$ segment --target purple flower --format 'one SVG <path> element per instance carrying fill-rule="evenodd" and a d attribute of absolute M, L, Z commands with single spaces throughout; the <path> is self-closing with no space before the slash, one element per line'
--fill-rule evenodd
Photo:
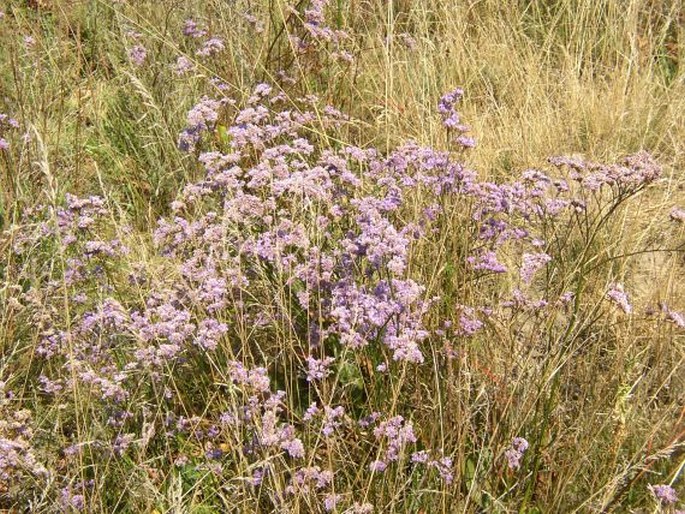
<path fill-rule="evenodd" d="M 146 60 L 147 54 L 147 50 L 141 45 L 134 45 L 129 51 L 128 55 L 130 60 L 137 66 L 142 66 Z"/>
<path fill-rule="evenodd" d="M 685 317 L 682 313 L 674 311 L 669 309 L 666 314 L 666 320 L 671 322 L 675 324 L 678 328 L 685 329 Z"/>
<path fill-rule="evenodd" d="M 374 424 L 381 416 L 382 415 L 378 412 L 374 412 L 369 415 L 362 418 L 358 421 L 358 425 L 362 428 L 367 428 Z"/>
<path fill-rule="evenodd" d="M 327 357 L 323 359 L 317 359 L 311 356 L 307 356 L 307 363 L 308 367 L 307 372 L 307 381 L 310 382 L 321 380 L 327 377 L 331 372 L 329 368 L 335 359 L 331 357 Z"/>
<path fill-rule="evenodd" d="M 472 256 L 467 258 L 467 261 L 472 265 L 474 270 L 478 270 L 489 271 L 495 273 L 505 273 L 507 270 L 506 266 L 499 262 L 495 253 L 491 251 L 486 251 L 477 256 Z"/>
<path fill-rule="evenodd" d="M 685 209 L 675 207 L 670 211 L 669 215 L 670 219 L 677 222 L 684 223 L 685 223 Z"/>
<path fill-rule="evenodd" d="M 191 19 L 187 19 L 184 23 L 183 29 L 182 31 L 184 36 L 189 37 L 196 38 L 200 38 L 206 35 L 207 31 L 199 26 L 195 21 Z"/>
<path fill-rule="evenodd" d="M 438 470 L 438 472 L 442 480 L 447 484 L 451 484 L 454 480 L 453 467 L 453 459 L 448 457 L 443 457 L 443 458 L 436 460 L 431 463 L 431 466 Z"/>
<path fill-rule="evenodd" d="M 336 494 L 330 493 L 325 496 L 324 501 L 324 509 L 328 512 L 335 510 L 339 502 L 342 501 L 343 497 L 341 494 Z"/>
<path fill-rule="evenodd" d="M 475 148 L 476 144 L 476 140 L 472 137 L 462 135 L 459 136 L 455 138 L 455 143 L 456 143 L 464 148 Z"/>
<path fill-rule="evenodd" d="M 222 450 L 218 448 L 211 448 L 207 450 L 206 449 L 205 455 L 207 459 L 212 460 L 218 460 L 222 458 L 223 454 Z"/>
<path fill-rule="evenodd" d="M 313 402 L 306 410 L 303 416 L 303 421 L 307 422 L 312 420 L 320 411 L 318 407 L 316 402 Z"/>
<path fill-rule="evenodd" d="M 370 471 L 379 473 L 384 471 L 386 470 L 388 465 L 387 462 L 380 460 L 375 460 L 369 465 L 369 469 Z"/>
<path fill-rule="evenodd" d="M 200 140 L 203 132 L 211 130 L 214 126 L 219 116 L 218 110 L 223 102 L 211 99 L 206 96 L 188 112 L 187 119 L 187 127 L 180 133 L 178 141 L 178 148 L 185 152 L 190 152 L 194 151 L 197 144 Z"/>
<path fill-rule="evenodd" d="M 218 342 L 221 338 L 228 330 L 227 324 L 221 323 L 214 319 L 206 319 L 200 322 L 197 332 L 197 336 L 195 343 L 203 349 L 212 351 L 217 348 Z"/>
<path fill-rule="evenodd" d="M 505 455 L 509 468 L 513 470 L 516 470 L 520 468 L 520 464 L 524 454 L 528 448 L 529 444 L 527 440 L 520 437 L 518 437 L 513 440 L 510 448 L 505 451 Z"/>
<path fill-rule="evenodd" d="M 363 503 L 355 502 L 349 509 L 345 510 L 343 514 L 370 514 L 375 510 L 372 504 L 367 502 Z"/>
<path fill-rule="evenodd" d="M 675 490 L 672 486 L 668 485 L 650 485 L 649 488 L 652 492 L 658 501 L 664 505 L 670 505 L 675 504 L 678 500 L 678 496 Z"/>
<path fill-rule="evenodd" d="M 304 446 L 301 440 L 297 438 L 295 438 L 285 441 L 281 444 L 281 448 L 287 451 L 291 458 L 303 458 L 305 454 Z"/>
<path fill-rule="evenodd" d="M 429 456 L 430 458 L 429 452 L 423 450 L 418 452 L 414 452 L 411 457 L 411 461 L 414 463 L 420 463 L 425 464 L 429 462 Z"/>
<path fill-rule="evenodd" d="M 415 443 L 417 439 L 413 431 L 413 427 L 411 423 L 405 421 L 402 416 L 396 416 L 378 424 L 374 431 L 374 435 L 378 441 L 382 443 L 385 447 L 382 458 L 377 460 L 372 463 L 373 468 L 377 471 L 381 471 L 385 469 L 389 463 L 399 460 L 402 452 L 408 444 Z"/>
<path fill-rule="evenodd" d="M 517 437 L 513 440 L 512 444 L 512 448 L 513 448 L 517 451 L 523 453 L 529 448 L 529 444 L 527 440 L 521 437 Z"/>
<path fill-rule="evenodd" d="M 255 469 L 250 480 L 250 482 L 253 487 L 257 487 L 261 485 L 265 476 L 266 472 L 265 468 L 259 468 Z"/>
<path fill-rule="evenodd" d="M 194 64 L 187 57 L 183 56 L 178 56 L 174 69 L 174 70 L 177 75 L 183 75 L 188 72 L 194 69 Z"/>
<path fill-rule="evenodd" d="M 438 112 L 443 115 L 449 115 L 453 113 L 454 106 L 460 101 L 463 96 L 464 92 L 463 88 L 457 88 L 450 92 L 443 95 L 440 99 L 438 106 Z"/>
<path fill-rule="evenodd" d="M 607 293 L 607 298 L 609 299 L 621 308 L 626 314 L 630 314 L 632 311 L 632 306 L 629 302 L 628 296 L 621 284 L 613 284 L 610 289 Z"/>
<path fill-rule="evenodd" d="M 117 436 L 112 446 L 114 454 L 119 457 L 122 457 L 131 444 L 135 438 L 135 434 L 126 434 Z"/>
<path fill-rule="evenodd" d="M 546 253 L 523 253 L 523 262 L 520 271 L 520 275 L 523 282 L 527 284 L 531 282 L 534 274 L 553 259 Z"/>
<path fill-rule="evenodd" d="M 459 325 L 459 333 L 466 336 L 472 336 L 482 328 L 483 324 L 476 316 L 476 311 L 471 307 L 465 306 L 458 306 L 460 310 Z"/>
<path fill-rule="evenodd" d="M 343 417 L 344 413 L 344 407 L 340 406 L 333 408 L 328 406 L 324 406 L 324 418 L 322 430 L 322 434 L 326 437 L 330 437 L 342 424 L 341 418 Z"/>
<path fill-rule="evenodd" d="M 61 496 L 60 501 L 62 506 L 65 510 L 69 510 L 73 509 L 79 511 L 85 510 L 85 497 L 81 494 L 73 494 L 70 488 L 65 488 L 61 490 Z"/>
<path fill-rule="evenodd" d="M 203 44 L 202 48 L 197 51 L 195 55 L 206 57 L 213 55 L 222 51 L 226 48 L 222 38 L 214 37 L 209 39 Z"/>

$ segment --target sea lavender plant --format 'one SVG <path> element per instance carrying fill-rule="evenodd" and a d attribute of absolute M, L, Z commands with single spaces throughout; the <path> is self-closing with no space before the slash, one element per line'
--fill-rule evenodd
<path fill-rule="evenodd" d="M 677 494 L 675 490 L 671 485 L 666 485 L 662 484 L 660 485 L 650 485 L 649 488 L 655 497 L 661 504 L 666 505 L 671 505 L 677 503 L 678 499 Z"/>
<path fill-rule="evenodd" d="M 621 308 L 626 314 L 630 314 L 632 311 L 632 305 L 630 304 L 628 296 L 621 284 L 613 284 L 607 294 L 607 298 L 609 299 Z"/>
<path fill-rule="evenodd" d="M 159 220 L 154 236 L 156 256 L 165 273 L 150 274 L 127 263 L 127 247 L 111 233 L 106 221 L 113 216 L 103 198 L 67 196 L 63 206 L 44 206 L 28 212 L 22 230 L 12 236 L 13 274 L 45 285 L 20 294 L 17 299 L 39 329 L 35 355 L 41 373 L 26 379 L 26 390 L 47 401 L 67 405 L 65 419 L 79 407 L 67 392 L 89 394 L 102 414 L 86 442 L 72 433 L 43 450 L 52 462 L 64 455 L 70 474 L 55 484 L 68 508 L 84 508 L 95 489 L 77 484 L 81 461 L 103 470 L 113 460 L 155 457 L 178 473 L 200 472 L 227 483 L 237 476 L 247 486 L 230 490 L 230 500 L 288 510 L 304 504 L 328 511 L 367 512 L 374 508 L 354 495 L 360 486 L 381 490 L 395 472 L 404 484 L 414 480 L 413 469 L 432 485 L 421 490 L 452 494 L 460 472 L 451 449 L 438 450 L 421 401 L 411 395 L 407 379 L 435 369 L 450 376 L 497 330 L 507 326 L 513 355 L 557 329 L 560 303 L 570 310 L 576 298 L 563 288 L 541 297 L 542 267 L 562 261 L 546 229 L 558 219 L 560 227 L 592 212 L 593 203 L 579 200 L 580 192 L 630 194 L 656 179 L 659 169 L 642 153 L 612 167 L 570 161 L 554 161 L 572 169 L 571 185 L 534 169 L 507 183 L 482 182 L 452 154 L 409 142 L 386 152 L 344 144 L 330 145 L 326 139 L 353 123 L 348 116 L 310 96 L 285 102 L 283 90 L 260 83 L 243 100 L 205 97 L 190 111 L 178 144 L 205 174 L 181 189 L 169 215 Z M 461 216 L 468 244 L 449 257 L 487 301 L 477 303 L 460 291 L 445 320 L 432 282 L 413 265 L 416 252 L 432 246 L 446 215 Z M 343 39 L 322 28 L 324 1 L 304 11 L 309 37 L 336 44 Z M 439 113 L 449 130 L 464 135 L 456 105 L 463 93 L 459 89 L 442 98 Z M 518 437 L 504 453 L 511 470 L 519 469 L 529 443 Z M 32 249 L 42 245 L 55 249 L 55 266 L 38 269 Z M 33 446 L 15 439 L 7 454 L 29 463 Z M 513 282 L 523 287 L 488 297 L 488 280 Z M 481 392 L 500 403 L 499 377 L 488 370 L 492 384 Z M 334 473 L 350 460 L 369 463 L 350 476 Z M 125 276 L 125 294 L 112 285 L 118 274 Z M 527 370 L 516 368 L 508 372 L 525 378 Z M 679 319 L 669 310 L 667 316 L 677 327 Z M 625 309 L 618 294 L 608 297 Z M 562 330 L 577 336 L 573 323 Z M 69 316 L 59 302 L 66 296 Z"/>
<path fill-rule="evenodd" d="M 513 440 L 510 448 L 505 451 L 505 455 L 508 465 L 511 470 L 518 470 L 521 465 L 521 460 L 529 447 L 529 444 L 527 440 L 521 437 L 518 437 Z"/>

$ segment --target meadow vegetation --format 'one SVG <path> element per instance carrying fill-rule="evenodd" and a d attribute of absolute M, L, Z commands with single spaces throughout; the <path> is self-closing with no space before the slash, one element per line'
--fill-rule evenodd
<path fill-rule="evenodd" d="M 9 512 L 520 513 L 683 513 L 685 454 L 685 9 L 681 0 L 231 0 L 0 0 L 0 508 Z"/>

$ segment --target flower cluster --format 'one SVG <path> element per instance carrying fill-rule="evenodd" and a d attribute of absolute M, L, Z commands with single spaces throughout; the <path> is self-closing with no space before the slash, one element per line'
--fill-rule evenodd
<path fill-rule="evenodd" d="M 396 416 L 384 421 L 380 422 L 373 432 L 383 449 L 381 456 L 370 464 L 371 471 L 380 472 L 384 471 L 390 463 L 398 461 L 404 452 L 407 445 L 416 443 L 417 439 L 414 433 L 412 424 L 408 422 L 401 416 Z"/>
<path fill-rule="evenodd" d="M 463 89 L 458 88 L 442 96 L 438 104 L 438 111 L 441 115 L 443 120 L 443 125 L 456 134 L 454 137 L 454 142 L 465 148 L 471 148 L 475 146 L 475 140 L 464 134 L 470 130 L 468 126 L 461 123 L 460 116 L 456 109 L 456 106 L 462 98 L 464 93 Z"/>
<path fill-rule="evenodd" d="M 665 485 L 650 485 L 649 487 L 652 492 L 656 498 L 661 504 L 666 505 L 671 505 L 677 503 L 678 499 L 677 493 L 673 487 L 669 485 Z"/>
<path fill-rule="evenodd" d="M 139 67 L 143 65 L 147 57 L 147 51 L 145 47 L 139 44 L 137 44 L 130 48 L 128 55 L 131 62 L 135 65 Z"/>
<path fill-rule="evenodd" d="M 662 168 L 653 158 L 650 154 L 643 150 L 622 160 L 624 162 L 613 164 L 603 164 L 566 156 L 553 157 L 549 159 L 550 163 L 560 168 L 568 168 L 570 172 L 570 178 L 579 183 L 587 190 L 594 193 L 605 187 L 613 187 L 620 191 L 625 191 L 651 183 L 658 179 L 662 173 Z"/>
<path fill-rule="evenodd" d="M 213 128 L 219 116 L 218 111 L 222 104 L 222 102 L 205 97 L 188 112 L 187 119 L 187 127 L 180 133 L 178 141 L 178 145 L 181 150 L 187 152 L 193 152 L 203 133 Z"/>
<path fill-rule="evenodd" d="M 8 115 L 3 113 L 4 114 L 0 114 L 0 151 L 4 150 L 8 150 L 10 147 L 10 143 L 6 138 L 6 134 L 10 131 L 19 129 L 20 125 L 18 121 Z"/>
<path fill-rule="evenodd" d="M 505 456 L 507 460 L 508 467 L 512 470 L 516 470 L 520 468 L 521 464 L 521 460 L 529 447 L 529 444 L 527 440 L 521 437 L 518 437 L 513 440 L 510 448 L 505 451 Z"/>
<path fill-rule="evenodd" d="M 669 216 L 671 220 L 681 223 L 685 222 L 685 209 L 683 209 L 678 207 L 674 207 L 670 212 Z"/>
<path fill-rule="evenodd" d="M 289 37 L 289 42 L 293 50 L 300 55 L 312 54 L 318 50 L 327 49 L 327 54 L 335 59 L 344 63 L 354 62 L 354 57 L 345 45 L 351 38 L 349 32 L 339 29 L 332 28 L 326 19 L 326 13 L 330 0 L 313 0 L 310 4 L 305 6 L 301 12 L 294 6 L 289 7 L 290 14 L 297 21 Z"/>
<path fill-rule="evenodd" d="M 629 301 L 628 295 L 621 284 L 613 284 L 607 294 L 607 298 L 609 299 L 621 308 L 626 314 L 630 314 L 632 311 L 632 306 Z"/>

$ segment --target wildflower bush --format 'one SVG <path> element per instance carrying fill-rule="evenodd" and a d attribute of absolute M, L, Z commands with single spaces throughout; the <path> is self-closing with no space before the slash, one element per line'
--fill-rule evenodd
<path fill-rule="evenodd" d="M 667 187 L 663 165 L 643 148 L 608 163 L 550 152 L 547 159 L 497 180 L 471 165 L 471 155 L 481 150 L 460 108 L 468 91 L 452 87 L 430 100 L 438 137 L 428 144 L 404 135 L 364 139 L 367 109 L 313 93 L 319 88 L 354 89 L 354 70 L 368 36 L 325 1 L 315 0 L 259 12 L 235 5 L 254 48 L 264 45 L 262 77 L 252 77 L 242 89 L 221 76 L 222 60 L 240 52 L 228 27 L 167 13 L 179 26 L 164 49 L 155 38 L 155 7 L 134 24 L 128 3 L 106 7 L 108 22 L 120 24 L 118 72 L 132 80 L 145 100 L 140 125 L 153 118 L 147 137 L 164 126 L 157 148 L 184 178 L 161 179 L 148 208 L 162 214 L 146 224 L 133 185 L 118 192 L 98 170 L 96 185 L 63 188 L 52 170 L 40 128 L 20 111 L 0 117 L 0 140 L 6 183 L 2 239 L 2 342 L 0 358 L 0 507 L 41 512 L 601 512 L 640 508 L 676 513 L 683 462 L 683 339 L 685 328 L 682 297 L 661 297 L 658 304 L 634 291 L 642 256 L 658 257 L 682 273 L 683 215 L 678 205 L 660 214 L 669 228 L 636 241 L 628 236 L 642 223 L 634 209 Z M 193 103 L 173 123 L 156 104 L 178 81 L 192 82 Z M 128 137 L 117 151 L 151 163 L 155 152 L 109 120 L 107 134 Z M 36 158 L 44 177 L 40 191 L 24 196 L 16 175 Z M 404 31 L 398 39 L 408 52 L 416 51 L 417 40 Z M 151 89 L 168 80 L 168 91 Z"/>

